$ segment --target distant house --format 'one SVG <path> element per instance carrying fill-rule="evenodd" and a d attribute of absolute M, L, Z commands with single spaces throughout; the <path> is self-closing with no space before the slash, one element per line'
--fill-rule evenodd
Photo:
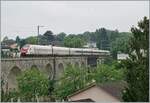
<path fill-rule="evenodd" d="M 1 57 L 9 57 L 10 55 L 10 47 L 7 45 L 2 44 L 1 47 Z"/>
<path fill-rule="evenodd" d="M 86 48 L 98 48 L 96 46 L 96 42 L 88 42 L 87 44 L 82 47 Z"/>
<path fill-rule="evenodd" d="M 117 55 L 117 59 L 120 60 L 125 60 L 130 56 L 128 54 L 120 53 L 118 54 Z"/>
<path fill-rule="evenodd" d="M 96 85 L 95 83 L 90 85 L 85 88 L 78 91 L 68 96 L 68 100 L 72 102 L 118 102 L 122 101 L 122 91 L 125 86 L 125 83 L 123 82 L 116 82 L 112 83 L 112 82 L 110 83 L 105 83 L 100 85 Z"/>
<path fill-rule="evenodd" d="M 18 47 L 17 43 L 12 43 L 14 44 L 7 45 L 3 43 L 1 46 L 1 51 L 2 55 L 0 56 L 5 57 L 18 57 L 19 49 L 19 45 Z"/>

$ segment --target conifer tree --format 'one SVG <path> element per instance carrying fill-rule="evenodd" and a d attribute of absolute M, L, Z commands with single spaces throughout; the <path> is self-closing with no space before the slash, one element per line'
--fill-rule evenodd
<path fill-rule="evenodd" d="M 138 23 L 138 27 L 133 27 L 131 28 L 132 36 L 129 45 L 129 58 L 125 61 L 123 63 L 127 70 L 126 80 L 128 85 L 127 86 L 123 93 L 123 100 L 127 102 L 148 102 L 149 100 L 149 19 L 146 18 L 148 17 L 144 17 L 144 19 L 139 22 Z"/>

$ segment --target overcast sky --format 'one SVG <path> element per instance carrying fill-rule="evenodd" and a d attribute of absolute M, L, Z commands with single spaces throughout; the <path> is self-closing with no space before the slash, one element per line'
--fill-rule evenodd
<path fill-rule="evenodd" d="M 68 34 L 75 34 L 82 33 L 86 31 L 94 31 L 99 28 L 104 27 L 107 29 L 109 29 L 113 30 L 117 29 L 122 32 L 126 32 L 130 31 L 130 27 L 133 25 L 137 25 L 137 22 L 143 18 L 144 16 L 148 16 L 149 18 L 149 2 L 147 1 L 19 1 L 2 1 L 1 4 L 1 36 L 2 38 L 7 35 L 10 38 L 14 38 L 18 35 L 22 38 L 24 38 L 33 35 L 33 36 L 37 35 L 37 25 L 41 25 L 46 26 L 41 28 L 40 29 L 40 33 L 43 34 L 46 30 L 50 30 L 55 34 L 57 34 L 61 32 L 64 32 Z"/>

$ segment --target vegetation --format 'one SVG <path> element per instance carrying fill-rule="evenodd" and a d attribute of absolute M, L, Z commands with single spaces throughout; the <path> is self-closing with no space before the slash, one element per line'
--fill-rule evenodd
<path fill-rule="evenodd" d="M 128 44 L 130 36 L 131 38 L 131 33 L 127 32 L 120 32 L 117 30 L 109 30 L 105 28 L 99 28 L 98 30 L 97 28 L 95 32 L 91 32 L 87 31 L 83 33 L 79 34 L 67 34 L 63 32 L 62 32 L 58 34 L 54 35 L 52 31 L 49 30 L 47 31 L 42 35 L 36 36 L 32 36 L 22 39 L 18 36 L 17 35 L 16 40 L 8 39 L 8 37 L 6 37 L 3 39 L 2 44 L 12 44 L 16 42 L 20 47 L 20 48 L 26 44 L 32 44 L 49 45 L 56 45 L 68 47 L 79 48 L 83 47 L 86 43 L 93 42 L 97 44 L 97 48 L 106 50 L 110 50 L 113 58 L 115 59 L 117 58 L 117 54 L 118 52 L 127 53 L 128 49 Z"/>
<path fill-rule="evenodd" d="M 78 37 L 73 35 L 68 35 L 70 36 L 65 37 L 64 42 L 64 46 L 69 47 L 75 48 L 79 48 L 83 47 L 84 43 L 84 39 L 83 41 L 82 39 Z"/>
<path fill-rule="evenodd" d="M 129 52 L 129 56 L 130 58 L 124 62 L 124 66 L 127 70 L 126 80 L 128 84 L 128 86 L 125 90 L 123 94 L 123 97 L 124 101 L 140 102 L 148 102 L 149 100 L 149 44 L 148 46 L 149 40 L 149 21 L 145 16 L 144 19 L 142 21 L 138 22 L 138 28 L 136 27 L 132 27 L 131 29 L 132 35 L 133 33 L 132 38 L 131 37 L 129 48 L 130 46 Z"/>
<path fill-rule="evenodd" d="M 94 78 L 98 84 L 101 83 L 107 82 L 116 81 L 124 80 L 124 78 L 125 74 L 124 76 L 125 70 L 120 68 L 115 68 L 118 66 L 116 65 L 115 64 L 110 66 L 109 65 L 101 64 L 103 65 L 98 65 L 98 66 L 95 71 Z"/>
<path fill-rule="evenodd" d="M 41 45 L 55 45 L 54 41 L 60 42 L 61 46 L 77 48 L 83 47 L 85 43 L 90 42 L 96 42 L 98 49 L 110 50 L 113 58 L 108 58 L 103 64 L 99 65 L 95 68 L 87 67 L 89 68 L 80 67 L 80 68 L 72 65 L 68 65 L 65 69 L 63 73 L 61 78 L 57 81 L 52 80 L 52 81 L 48 80 L 43 74 L 38 71 L 34 69 L 28 70 L 21 74 L 18 78 L 18 91 L 14 90 L 5 94 L 2 90 L 2 95 L 3 101 L 9 101 L 13 97 L 16 102 L 16 97 L 19 96 L 25 101 L 30 101 L 38 96 L 50 96 L 56 99 L 61 100 L 66 100 L 67 96 L 80 89 L 85 87 L 88 84 L 94 81 L 99 84 L 101 83 L 115 81 L 125 80 L 128 85 L 123 92 L 123 97 L 124 101 L 137 102 L 145 102 L 149 101 L 149 68 L 148 70 L 149 64 L 149 20 L 145 16 L 144 19 L 138 23 L 138 27 L 132 27 L 131 30 L 132 33 L 124 32 L 120 32 L 117 30 L 108 30 L 104 28 L 97 29 L 95 32 L 91 32 L 87 31 L 82 34 L 77 35 L 73 34 L 68 35 L 64 33 L 61 33 L 57 35 L 53 35 L 53 31 L 48 31 L 39 37 L 35 36 L 22 39 L 18 36 L 16 37 L 16 41 L 7 38 L 6 36 L 3 41 L 4 44 L 10 44 L 15 42 L 19 44 L 21 47 L 27 43 L 32 44 L 37 44 L 37 40 Z M 129 54 L 129 58 L 119 63 L 115 61 L 118 52 L 127 53 Z"/>
<path fill-rule="evenodd" d="M 23 100 L 32 101 L 33 98 L 35 101 L 35 98 L 40 96 L 44 96 L 48 94 L 48 80 L 46 76 L 42 73 L 36 69 L 32 68 L 34 69 L 27 70 L 20 75 L 17 80 L 18 80 L 18 88 L 21 96 Z"/>
<path fill-rule="evenodd" d="M 81 68 L 70 65 L 66 68 L 60 80 L 56 83 L 55 93 L 54 93 L 57 99 L 61 100 L 65 100 L 67 99 L 66 97 L 71 94 L 78 90 L 83 88 L 94 81 L 99 84 L 102 83 L 112 81 L 116 81 L 123 80 L 124 78 L 124 70 L 119 68 L 115 68 L 118 66 L 112 65 L 114 66 L 110 66 L 103 64 L 104 65 L 100 65 L 96 68 L 88 68 L 90 69 L 85 68 Z"/>
<path fill-rule="evenodd" d="M 56 82 L 55 94 L 57 99 L 62 100 L 66 100 L 66 97 L 74 92 L 79 89 L 83 88 L 90 80 L 87 79 L 88 73 L 86 70 L 86 69 L 81 68 L 70 65 L 68 65 L 65 69 L 63 74 L 61 78 L 58 82 L 57 84 Z"/>
<path fill-rule="evenodd" d="M 29 36 L 31 37 L 26 38 L 26 40 L 25 40 L 27 44 L 37 44 L 37 37 Z"/>
<path fill-rule="evenodd" d="M 102 29 L 96 30 L 97 38 L 97 47 L 100 49 L 105 50 L 109 50 L 110 47 L 109 40 L 107 33 L 105 28 L 100 28 Z"/>

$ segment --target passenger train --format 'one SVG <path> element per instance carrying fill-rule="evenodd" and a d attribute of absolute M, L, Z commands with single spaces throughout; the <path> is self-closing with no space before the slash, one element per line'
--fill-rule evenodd
<path fill-rule="evenodd" d="M 49 45 L 44 46 L 46 45 L 35 45 L 27 44 L 21 48 L 21 55 L 22 57 L 27 56 L 41 56 L 56 55 L 110 55 L 110 52 L 106 50 L 97 50 L 93 49 L 79 48 L 74 48 L 60 47 Z"/>

